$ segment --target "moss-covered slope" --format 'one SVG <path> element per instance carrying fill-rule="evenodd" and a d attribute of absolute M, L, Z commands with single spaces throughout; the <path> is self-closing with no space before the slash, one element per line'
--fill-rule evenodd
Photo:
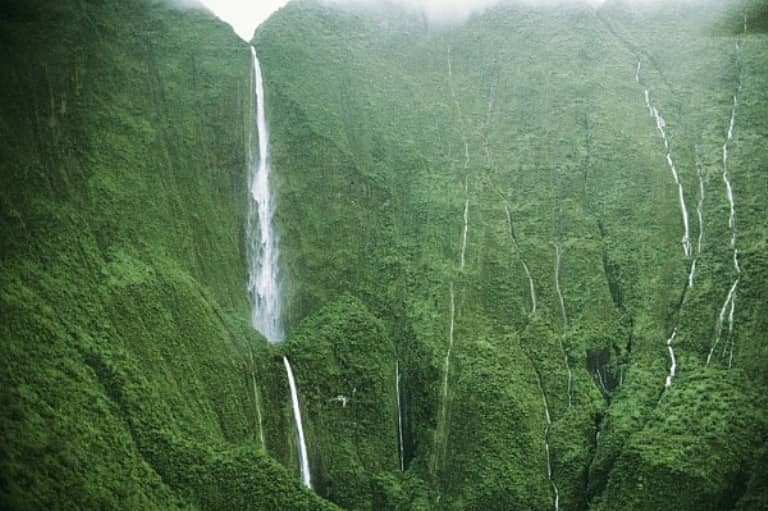
<path fill-rule="evenodd" d="M 0 11 L 2 83 L 0 89 L 2 204 L 1 342 L 0 507 L 7 509 L 167 509 L 175 507 L 217 509 L 331 508 L 303 489 L 280 465 L 265 455 L 258 431 L 258 400 L 253 382 L 264 378 L 268 356 L 266 342 L 250 329 L 243 286 L 244 140 L 249 60 L 247 46 L 206 12 L 175 10 L 156 2 L 6 2 Z"/>
<path fill-rule="evenodd" d="M 767 344 L 766 176 L 768 53 L 761 2 L 645 5 L 613 0 L 599 8 L 501 3 L 459 25 L 440 26 L 396 9 L 333 8 L 316 0 L 295 0 L 260 27 L 254 39 L 265 79 L 288 342 L 271 347 L 248 325 L 243 253 L 249 60 L 247 46 L 205 12 L 176 10 L 155 2 L 60 3 L 14 2 L 0 9 L 3 80 L 0 84 L 2 377 L 0 499 L 9 508 L 55 507 L 324 509 L 336 504 L 349 509 L 528 509 L 670 510 L 756 510 L 765 507 Z M 293 364 L 316 495 L 299 487 L 295 431 L 282 355 Z M 691 252 L 684 254 L 681 194 L 686 204 Z M 665 391 L 671 343 L 677 370 Z M 724 172 L 736 198 L 733 224 Z M 400 373 L 401 417 L 397 407 L 396 363 Z"/>

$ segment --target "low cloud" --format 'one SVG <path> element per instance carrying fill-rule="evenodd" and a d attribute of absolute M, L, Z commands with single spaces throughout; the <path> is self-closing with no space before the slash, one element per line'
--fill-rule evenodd
<path fill-rule="evenodd" d="M 374 12 L 382 12 L 387 9 L 398 8 L 411 12 L 425 15 L 431 23 L 440 24 L 453 24 L 463 22 L 472 15 L 481 13 L 488 8 L 498 4 L 509 4 L 526 5 L 540 7 L 553 7 L 567 5 L 587 5 L 595 7 L 605 4 L 618 4 L 637 7 L 647 7 L 654 8 L 667 4 L 679 3 L 688 4 L 717 4 L 719 0 L 322 0 L 327 4 L 344 7 L 361 7 Z"/>
<path fill-rule="evenodd" d="M 373 10 L 382 10 L 388 7 L 395 7 L 403 9 L 409 12 L 424 14 L 432 23 L 441 24 L 453 24 L 463 22 L 474 14 L 479 14 L 488 8 L 500 3 L 514 3 L 530 5 L 548 6 L 564 4 L 576 4 L 599 5 L 606 0 L 514 0 L 510 2 L 510 0 L 384 0 L 324 0 L 327 4 L 345 7 L 362 7 Z"/>

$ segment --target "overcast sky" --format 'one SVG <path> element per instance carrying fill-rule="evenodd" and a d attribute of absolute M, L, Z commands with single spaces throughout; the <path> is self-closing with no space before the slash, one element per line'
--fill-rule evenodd
<path fill-rule="evenodd" d="M 288 0 L 202 0 L 202 2 L 220 18 L 231 25 L 239 36 L 248 42 L 251 39 L 255 28 L 268 18 L 274 11 L 286 4 Z"/>

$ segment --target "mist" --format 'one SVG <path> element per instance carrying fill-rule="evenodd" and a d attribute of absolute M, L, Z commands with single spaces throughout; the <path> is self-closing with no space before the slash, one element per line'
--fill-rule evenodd
<path fill-rule="evenodd" d="M 540 7 L 554 7 L 566 5 L 585 5 L 595 7 L 608 3 L 615 3 L 639 7 L 651 7 L 677 3 L 705 3 L 712 0 L 322 0 L 325 4 L 349 8 L 361 7 L 374 12 L 393 7 L 399 8 L 411 13 L 422 14 L 433 24 L 456 24 L 464 22 L 473 15 L 478 14 L 495 5 L 504 3 Z"/>

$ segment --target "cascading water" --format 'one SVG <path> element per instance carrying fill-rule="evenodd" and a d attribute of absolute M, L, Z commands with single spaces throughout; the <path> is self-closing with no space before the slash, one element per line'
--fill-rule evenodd
<path fill-rule="evenodd" d="M 672 385 L 672 381 L 676 373 L 677 365 L 676 359 L 674 351 L 672 344 L 676 336 L 677 331 L 676 328 L 668 339 L 666 343 L 670 359 L 670 369 L 665 381 L 665 389 L 669 389 Z"/>
<path fill-rule="evenodd" d="M 684 233 L 682 241 L 685 257 L 691 256 L 691 248 L 689 232 L 689 219 L 684 197 L 684 192 L 682 184 L 679 178 L 678 172 L 669 150 L 669 140 L 666 133 L 666 123 L 661 113 L 656 107 L 651 107 L 657 124 L 657 128 L 662 136 L 666 152 L 666 159 L 673 176 L 676 185 L 677 185 L 682 218 L 684 226 Z"/>
<path fill-rule="evenodd" d="M 666 131 L 667 124 L 660 111 L 653 105 L 650 95 L 650 90 L 646 87 L 644 91 L 644 96 L 645 104 L 648 109 L 651 116 L 655 118 L 657 128 L 661 135 L 664 144 L 666 156 L 666 160 L 671 171 L 676 185 L 678 189 L 679 200 L 684 228 L 684 234 L 682 240 L 685 257 L 691 256 L 691 247 L 689 231 L 689 219 L 684 197 L 684 190 L 675 164 L 672 157 L 669 140 Z M 638 62 L 635 77 L 637 82 L 640 83 L 640 62 Z"/>
<path fill-rule="evenodd" d="M 253 327 L 261 333 L 271 342 L 281 342 L 285 336 L 282 325 L 280 289 L 278 279 L 278 253 L 277 238 L 273 225 L 275 205 L 270 188 L 269 134 L 266 121 L 263 80 L 260 65 L 256 55 L 255 48 L 251 47 L 252 64 L 251 95 L 255 100 L 256 108 L 251 110 L 248 152 L 249 200 L 247 219 L 246 244 L 248 264 L 248 276 L 247 289 L 251 304 L 251 319 Z M 254 127 L 257 134 L 254 138 Z"/>
<path fill-rule="evenodd" d="M 396 396 L 398 420 L 399 455 L 400 467 L 401 472 L 404 471 L 404 441 L 403 437 L 402 414 L 401 404 L 400 385 L 400 381 L 399 362 L 396 360 L 395 370 L 396 368 L 396 376 L 395 380 L 396 384 Z"/>
<path fill-rule="evenodd" d="M 716 328 L 717 334 L 715 341 L 708 355 L 706 365 L 709 366 L 714 352 L 721 339 L 723 327 L 724 324 L 726 311 L 730 304 L 729 323 L 729 333 L 732 333 L 733 329 L 733 317 L 735 308 L 734 301 L 734 295 L 739 283 L 738 277 L 731 287 L 719 314 Z"/>
<path fill-rule="evenodd" d="M 562 293 L 560 285 L 560 273 L 561 253 L 559 242 L 556 246 L 556 255 L 555 278 L 556 288 L 559 299 L 563 321 L 563 332 L 560 338 L 560 346 L 568 376 L 567 386 L 568 406 L 569 408 L 572 404 L 572 383 L 573 377 L 572 370 L 569 363 L 568 353 L 566 352 L 563 341 L 567 333 L 568 327 L 568 321 L 563 294 Z"/>
<path fill-rule="evenodd" d="M 651 116 L 655 118 L 657 128 L 661 135 L 664 145 L 667 162 L 677 187 L 684 228 L 684 234 L 682 240 L 685 257 L 691 257 L 693 252 L 690 240 L 688 211 L 685 203 L 683 186 L 680 180 L 676 166 L 673 160 L 668 136 L 666 131 L 667 125 L 661 113 L 651 100 L 649 87 L 645 87 L 644 92 L 645 105 L 649 110 Z M 677 334 L 677 327 L 675 327 L 671 335 L 666 342 L 666 346 L 670 361 L 669 371 L 665 379 L 664 390 L 668 390 L 671 386 L 677 370 L 677 361 L 673 346 L 673 342 Z M 700 185 L 700 195 L 697 210 L 697 214 L 699 221 L 699 236 L 697 246 L 697 257 L 700 252 L 703 226 L 703 215 L 701 209 L 703 205 L 703 182 L 700 170 L 697 167 L 697 173 Z M 696 257 L 694 255 L 690 268 L 686 287 L 683 292 L 683 300 L 688 288 L 692 287 L 696 266 Z M 636 73 L 636 82 L 641 83 L 639 74 L 640 66 L 639 61 Z"/>
<path fill-rule="evenodd" d="M 275 205 L 270 186 L 269 135 L 266 120 L 263 79 L 255 48 L 251 46 L 252 67 L 251 86 L 251 95 L 255 102 L 255 109 L 251 109 L 248 151 L 248 170 L 250 199 L 248 207 L 246 241 L 248 264 L 248 278 L 247 289 L 251 304 L 251 319 L 253 327 L 273 343 L 283 341 L 285 336 L 282 324 L 280 289 L 278 279 L 278 253 L 277 238 L 273 224 Z M 311 488 L 310 471 L 298 397 L 294 376 L 288 358 L 283 359 L 288 379 L 299 445 L 299 462 L 302 481 L 305 486 Z M 254 138 L 254 126 L 257 133 Z"/>
<path fill-rule="evenodd" d="M 518 254 L 519 259 L 529 282 L 529 286 L 531 299 L 531 309 L 530 316 L 534 316 L 536 312 L 536 297 L 533 279 L 528 267 L 523 258 L 516 238 L 514 232 L 510 211 L 508 205 L 505 203 L 505 211 L 511 237 Z"/>
<path fill-rule="evenodd" d="M 460 270 L 463 271 L 465 266 L 465 257 L 467 244 L 469 220 L 469 206 L 468 183 L 469 176 L 466 174 L 464 183 L 465 201 L 463 219 L 463 225 L 462 240 L 460 256 Z"/>
<path fill-rule="evenodd" d="M 554 511 L 559 511 L 559 491 L 554 478 L 551 459 L 551 452 L 549 440 L 552 423 L 547 400 L 539 374 L 536 371 L 537 384 L 540 391 L 544 407 L 546 425 L 544 432 L 544 439 L 546 456 L 547 470 L 547 479 L 551 486 L 552 490 Z"/>
<path fill-rule="evenodd" d="M 736 295 L 740 280 L 741 268 L 739 262 L 739 251 L 736 245 L 736 229 L 735 218 L 736 212 L 735 201 L 731 177 L 729 170 L 728 155 L 729 144 L 733 139 L 733 135 L 738 104 L 738 94 L 741 90 L 742 58 L 743 45 L 740 40 L 736 42 L 736 53 L 738 72 L 738 78 L 736 88 L 733 95 L 731 113 L 725 141 L 722 147 L 722 162 L 723 170 L 722 177 L 726 190 L 726 195 L 729 205 L 728 227 L 730 232 L 730 247 L 732 251 L 732 258 L 735 275 L 735 279 L 727 295 L 719 315 L 716 330 L 716 337 L 707 359 L 707 367 L 710 363 L 714 352 L 721 339 L 726 311 L 730 305 L 728 317 L 728 330 L 730 345 L 730 350 L 728 366 L 732 368 L 733 360 L 734 339 L 733 335 Z M 744 15 L 744 33 L 747 33 L 747 16 Z M 729 348 L 726 342 L 723 352 L 723 357 Z"/>
<path fill-rule="evenodd" d="M 312 489 L 310 472 L 307 451 L 302 423 L 300 407 L 297 390 L 291 366 L 287 358 L 283 357 L 284 365 L 287 373 L 290 390 L 293 411 L 299 445 L 299 455 L 300 471 L 303 485 Z"/>
<path fill-rule="evenodd" d="M 437 468 L 438 457 L 445 448 L 445 444 L 440 445 L 439 441 L 444 440 L 445 430 L 447 426 L 448 399 L 449 391 L 449 380 L 450 362 L 454 341 L 455 317 L 455 300 L 454 285 L 452 281 L 450 284 L 450 308 L 449 341 L 447 351 L 444 360 L 444 365 L 443 380 L 441 396 L 440 409 L 435 437 L 436 443 L 436 451 L 439 453 L 433 459 L 433 471 Z"/>
<path fill-rule="evenodd" d="M 689 288 L 693 288 L 696 269 L 697 260 L 701 255 L 702 246 L 704 231 L 704 222 L 703 211 L 705 191 L 704 179 L 698 152 L 698 146 L 696 146 L 696 169 L 699 186 L 699 198 L 696 209 L 698 221 L 699 231 L 697 241 L 695 254 L 689 271 L 688 284 Z"/>

